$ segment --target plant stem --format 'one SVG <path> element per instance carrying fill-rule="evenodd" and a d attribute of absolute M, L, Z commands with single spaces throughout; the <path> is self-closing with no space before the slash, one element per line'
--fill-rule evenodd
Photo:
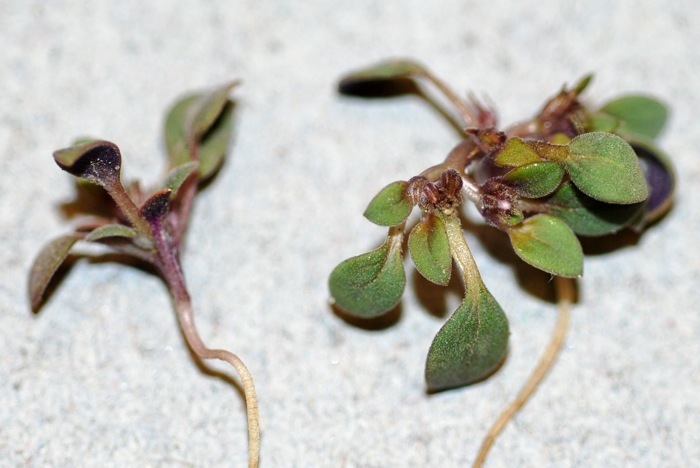
<path fill-rule="evenodd" d="M 478 118 L 465 102 L 445 83 L 427 69 L 424 69 L 423 76 L 434 84 L 454 106 L 464 121 L 467 127 L 475 127 L 478 123 Z"/>
<path fill-rule="evenodd" d="M 569 325 L 570 317 L 570 307 L 574 300 L 574 283 L 571 279 L 555 276 L 554 280 L 557 297 L 558 307 L 557 321 L 550 340 L 549 344 L 536 367 L 522 388 L 514 401 L 506 407 L 491 427 L 483 441 L 473 467 L 477 468 L 482 466 L 496 438 L 515 415 L 527 402 L 541 383 L 548 372 L 552 367 L 563 345 Z"/>
<path fill-rule="evenodd" d="M 189 347 L 201 359 L 219 359 L 232 365 L 240 377 L 245 397 L 248 425 L 249 449 L 249 468 L 256 468 L 259 463 L 260 431 L 257 399 L 253 379 L 251 374 L 241 359 L 233 353 L 222 349 L 210 349 L 203 342 L 196 328 L 191 300 L 185 284 L 184 276 L 175 251 L 166 237 L 167 236 L 160 222 L 151 224 L 157 249 L 160 257 L 159 265 L 165 279 L 172 293 L 181 330 Z"/>
<path fill-rule="evenodd" d="M 138 214 L 139 209 L 138 208 L 131 199 L 122 185 L 118 178 L 117 178 L 115 182 L 102 185 L 132 226 L 140 234 L 150 237 L 151 233 L 151 230 L 148 223 Z"/>
<path fill-rule="evenodd" d="M 482 280 L 478 269 L 464 236 L 459 218 L 455 212 L 443 213 L 442 215 L 446 230 L 452 256 L 463 275 L 466 295 L 477 294 Z"/>

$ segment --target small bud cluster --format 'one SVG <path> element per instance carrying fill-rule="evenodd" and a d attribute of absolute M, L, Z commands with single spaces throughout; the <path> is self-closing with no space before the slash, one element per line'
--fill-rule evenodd
<path fill-rule="evenodd" d="M 425 177 L 417 176 L 409 180 L 408 192 L 414 204 L 417 204 L 422 211 L 429 213 L 440 211 L 448 213 L 457 208 L 462 202 L 461 190 L 463 185 L 462 177 L 455 169 L 448 169 L 441 174 L 440 180 L 433 182 L 429 182 Z"/>

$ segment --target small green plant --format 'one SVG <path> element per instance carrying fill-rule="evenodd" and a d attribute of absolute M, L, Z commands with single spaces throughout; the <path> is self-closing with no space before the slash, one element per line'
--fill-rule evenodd
<path fill-rule="evenodd" d="M 405 245 L 419 273 L 433 283 L 445 286 L 451 279 L 453 261 L 465 286 L 464 299 L 434 338 L 427 355 L 425 377 L 429 392 L 450 389 L 481 381 L 497 370 L 507 355 L 509 327 L 506 315 L 483 281 L 463 234 L 460 211 L 466 201 L 474 204 L 486 223 L 507 234 L 517 256 L 529 265 L 555 276 L 560 306 L 559 320 L 548 349 L 527 384 L 490 430 L 474 465 L 480 467 L 500 430 L 531 395 L 553 363 L 567 330 L 569 305 L 574 299 L 573 279 L 583 275 L 583 251 L 577 236 L 604 236 L 628 227 L 638 231 L 658 218 L 669 208 L 676 183 L 670 161 L 653 143 L 668 116 L 664 106 L 652 98 L 637 95 L 618 98 L 598 108 L 590 108 L 578 98 L 591 81 L 590 75 L 551 98 L 534 118 L 499 131 L 495 112 L 474 100 L 463 100 L 421 64 L 395 59 L 347 75 L 339 84 L 341 93 L 364 96 L 392 95 L 401 90 L 416 90 L 416 83 L 429 82 L 453 108 L 453 124 L 464 129 L 463 139 L 442 162 L 409 179 L 390 183 L 371 200 L 364 214 L 369 221 L 388 228 L 387 240 L 375 250 L 343 261 L 330 273 L 329 286 L 333 304 L 346 314 L 368 320 L 383 315 L 399 304 L 406 282 L 403 260 Z M 421 216 L 409 230 L 408 218 L 416 206 Z"/>
<path fill-rule="evenodd" d="M 199 359 L 219 359 L 232 365 L 240 377 L 246 400 L 249 442 L 249 466 L 257 467 L 259 456 L 259 429 L 257 400 L 252 376 L 238 356 L 226 350 L 208 348 L 201 339 L 195 326 L 192 304 L 179 259 L 181 246 L 193 201 L 201 182 L 211 179 L 222 163 L 232 134 L 234 103 L 228 97 L 236 83 L 231 83 L 209 92 L 191 94 L 178 101 L 168 113 L 165 124 L 165 139 L 168 155 L 168 171 L 159 187 L 151 193 L 144 193 L 137 184 L 121 185 L 120 174 L 122 160 L 119 148 L 109 141 L 86 139 L 77 141 L 75 145 L 55 152 L 54 159 L 60 168 L 75 176 L 79 192 L 91 198 L 99 213 L 78 224 L 74 232 L 57 238 L 45 246 L 39 253 L 31 269 L 28 286 L 31 306 L 35 312 L 40 308 L 50 281 L 76 244 L 83 242 L 103 244 L 118 253 L 134 257 L 153 266 L 162 277 L 170 290 L 181 329 L 188 346 Z"/>

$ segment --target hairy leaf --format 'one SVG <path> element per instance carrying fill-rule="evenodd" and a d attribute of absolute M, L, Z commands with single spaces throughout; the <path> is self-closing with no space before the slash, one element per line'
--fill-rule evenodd
<path fill-rule="evenodd" d="M 555 162 L 544 161 L 526 165 L 513 169 L 504 176 L 504 179 L 520 196 L 528 198 L 539 198 L 551 194 L 560 184 L 563 178 L 565 172 L 561 165 Z"/>
<path fill-rule="evenodd" d="M 662 103 L 655 99 L 647 96 L 639 95 L 629 95 L 614 100 L 607 103 L 601 109 L 601 111 L 620 120 L 620 127 L 615 131 L 624 134 L 632 134 L 647 137 L 652 139 L 658 136 L 666 121 L 668 116 L 668 112 L 666 108 Z"/>
<path fill-rule="evenodd" d="M 466 385 L 485 378 L 496 369 L 506 356 L 508 344 L 509 330 L 508 322 L 504 312 L 485 286 L 481 284 L 468 286 L 478 288 L 476 293 L 467 297 L 435 336 L 428 353 L 425 371 L 425 376 L 428 388 L 433 391 L 442 390 Z"/>
<path fill-rule="evenodd" d="M 502 149 L 497 154 L 494 159 L 495 164 L 502 167 L 518 167 L 542 161 L 542 159 L 532 147 L 521 139 L 516 137 L 513 137 L 506 141 Z"/>
<path fill-rule="evenodd" d="M 510 228 L 508 233 L 516 254 L 527 263 L 539 269 L 552 274 L 564 277 L 577 277 L 583 274 L 583 254 L 581 246 L 573 231 L 565 222 L 555 217 L 544 214 L 538 214 L 527 219 L 517 226 Z"/>
<path fill-rule="evenodd" d="M 608 203 L 629 204 L 644 201 L 648 195 L 647 185 L 642 168 L 634 151 L 629 144 L 619 137 L 614 135 L 600 132 L 593 132 L 580 135 L 573 139 L 568 145 L 569 157 L 564 161 L 565 167 L 575 185 L 582 191 L 594 199 Z"/>
<path fill-rule="evenodd" d="M 383 226 L 393 226 L 403 223 L 411 213 L 413 205 L 407 192 L 408 182 L 402 181 L 397 181 L 386 186 L 372 199 L 364 213 L 364 216 L 373 223 Z"/>
<path fill-rule="evenodd" d="M 548 199 L 546 205 L 548 213 L 561 219 L 577 234 L 589 236 L 598 236 L 610 234 L 618 231 L 632 222 L 640 211 L 644 209 L 645 202 L 625 205 L 603 203 L 589 197 L 575 187 L 570 182 L 566 182 Z"/>
<path fill-rule="evenodd" d="M 329 288 L 332 299 L 337 306 L 348 313 L 363 318 L 370 318 L 378 316 L 390 310 L 397 305 L 402 295 L 406 283 L 401 248 L 402 236 L 390 236 L 382 246 L 372 251 L 346 260 L 339 264 L 332 272 L 329 279 Z"/>
<path fill-rule="evenodd" d="M 430 281 L 445 286 L 449 283 L 452 269 L 452 261 L 450 248 L 445 225 L 438 217 L 430 215 L 414 227 L 409 236 L 408 243 L 409 251 L 418 272 Z"/>
<path fill-rule="evenodd" d="M 104 187 L 111 186 L 119 183 L 121 164 L 121 153 L 116 145 L 107 141 L 90 141 L 57 151 L 52 155 L 59 167 L 73 175 Z"/>
<path fill-rule="evenodd" d="M 37 311 L 41 304 L 45 291 L 51 279 L 64 261 L 75 243 L 83 237 L 77 234 L 72 234 L 60 237 L 52 241 L 43 247 L 35 259 L 30 272 L 29 279 L 28 288 L 31 307 L 33 311 Z"/>

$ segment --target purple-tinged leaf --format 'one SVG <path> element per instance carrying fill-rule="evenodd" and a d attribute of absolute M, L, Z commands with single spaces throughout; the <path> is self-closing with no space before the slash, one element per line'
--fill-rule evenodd
<path fill-rule="evenodd" d="M 91 141 L 54 152 L 54 158 L 59 167 L 75 176 L 104 187 L 111 187 L 119 183 L 121 164 L 121 153 L 116 145 L 107 141 Z"/>
<path fill-rule="evenodd" d="M 163 217 L 167 212 L 172 193 L 171 189 L 164 189 L 152 195 L 142 206 L 139 210 L 139 216 L 145 220 L 149 225 L 153 226 L 153 224 L 161 221 Z"/>
<path fill-rule="evenodd" d="M 29 277 L 28 290 L 31 307 L 33 311 L 37 311 L 42 302 L 43 297 L 47 287 L 55 273 L 66 258 L 74 244 L 84 236 L 76 234 L 70 234 L 55 239 L 43 247 L 35 259 L 32 266 Z"/>

